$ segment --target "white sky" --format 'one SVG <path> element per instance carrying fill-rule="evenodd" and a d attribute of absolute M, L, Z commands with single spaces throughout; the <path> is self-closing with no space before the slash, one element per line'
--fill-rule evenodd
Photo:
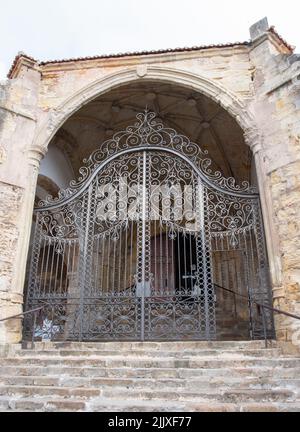
<path fill-rule="evenodd" d="M 270 25 L 274 25 L 279 33 L 291 44 L 297 47 L 296 51 L 300 52 L 300 0 L 148 0 L 0 0 L 0 79 L 4 78 L 16 54 L 21 51 L 39 60 L 47 60 L 140 50 L 181 47 L 214 43 L 222 43 L 249 40 L 248 27 L 266 15 Z"/>

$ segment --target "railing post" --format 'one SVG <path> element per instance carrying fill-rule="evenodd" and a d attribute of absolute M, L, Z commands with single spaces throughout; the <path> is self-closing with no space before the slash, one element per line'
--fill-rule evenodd
<path fill-rule="evenodd" d="M 265 313 L 265 309 L 263 305 L 262 304 L 260 308 L 262 312 L 263 331 L 264 332 L 265 348 L 267 348 L 268 347 L 267 338 L 266 324 Z"/>
<path fill-rule="evenodd" d="M 34 349 L 35 343 L 34 345 L 35 333 L 36 323 L 37 313 L 38 313 L 36 310 L 33 314 L 33 323 L 32 336 L 31 345 L 31 349 Z"/>
<path fill-rule="evenodd" d="M 53 328 L 54 312 L 54 307 L 55 307 L 53 303 L 51 306 L 51 320 L 50 335 L 50 341 L 52 340 L 53 332 Z"/>
<path fill-rule="evenodd" d="M 250 335 L 252 340 L 254 339 L 254 331 L 253 314 L 253 305 L 249 290 L 248 291 L 247 301 L 248 305 L 249 313 L 250 331 Z"/>
<path fill-rule="evenodd" d="M 233 297 L 234 295 L 234 313 L 236 319 L 237 317 L 237 304 L 236 299 L 236 295 L 234 292 Z"/>

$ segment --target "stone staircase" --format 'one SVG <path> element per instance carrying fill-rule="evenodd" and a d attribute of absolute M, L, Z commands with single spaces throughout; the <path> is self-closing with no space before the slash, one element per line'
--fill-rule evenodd
<path fill-rule="evenodd" d="M 300 411 L 300 357 L 284 355 L 275 341 L 265 350 L 263 341 L 216 341 L 212 342 L 112 342 L 105 343 L 45 342 L 37 342 L 34 349 L 23 349 L 16 345 L 0 358 L 0 411 L 165 411 Z"/>

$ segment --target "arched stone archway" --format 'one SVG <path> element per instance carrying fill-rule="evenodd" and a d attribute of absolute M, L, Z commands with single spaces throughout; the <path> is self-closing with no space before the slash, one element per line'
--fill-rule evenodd
<path fill-rule="evenodd" d="M 262 208 L 266 232 L 267 247 L 270 261 L 271 272 L 273 283 L 278 284 L 279 272 L 277 267 L 278 259 L 276 259 L 277 249 L 272 232 L 272 216 L 270 212 L 270 199 L 266 185 L 266 179 L 261 162 L 260 152 L 262 145 L 262 137 L 256 126 L 255 121 L 248 107 L 234 94 L 215 82 L 196 74 L 181 70 L 151 66 L 147 67 L 139 67 L 119 71 L 89 84 L 67 99 L 60 105 L 41 116 L 37 124 L 36 133 L 29 151 L 30 179 L 27 190 L 23 215 L 25 220 L 30 221 L 32 212 L 36 183 L 40 161 L 47 151 L 47 147 L 53 136 L 71 115 L 98 96 L 127 83 L 138 81 L 153 81 L 177 84 L 203 94 L 220 105 L 234 118 L 243 130 L 245 135 L 245 141 L 254 153 L 262 204 Z M 26 261 L 30 232 L 30 222 L 24 228 L 19 245 L 18 254 L 20 261 L 20 271 L 17 280 L 18 285 L 23 286 L 24 280 Z"/>
<path fill-rule="evenodd" d="M 256 142 L 258 133 L 254 118 L 249 110 L 241 100 L 230 91 L 213 81 L 198 75 L 186 71 L 174 69 L 150 66 L 146 68 L 139 68 L 122 70 L 107 76 L 104 78 L 91 83 L 70 97 L 57 107 L 49 112 L 41 120 L 37 127 L 37 132 L 33 141 L 31 149 L 33 151 L 46 153 L 48 144 L 57 131 L 70 116 L 84 105 L 96 98 L 98 96 L 119 86 L 139 80 L 156 81 L 176 84 L 190 88 L 210 98 L 219 104 L 230 114 L 233 116 L 249 138 L 247 143 L 251 148 L 254 137 Z"/>
<path fill-rule="evenodd" d="M 71 115 L 98 96 L 122 85 L 137 81 L 156 81 L 176 84 L 190 88 L 212 99 L 226 110 L 237 122 L 244 132 L 245 142 L 251 149 L 254 156 L 259 190 L 261 197 L 262 210 L 265 227 L 267 248 L 270 261 L 270 271 L 274 286 L 281 286 L 281 274 L 279 254 L 279 249 L 275 233 L 272 211 L 272 201 L 264 168 L 262 152 L 263 142 L 263 135 L 257 125 L 249 107 L 234 94 L 230 91 L 214 81 L 200 75 L 183 70 L 143 65 L 138 65 L 136 68 L 121 70 L 89 84 L 76 93 L 72 95 L 61 104 L 43 117 L 37 127 L 37 131 L 30 150 L 38 159 L 46 153 L 48 144 L 58 130 Z"/>

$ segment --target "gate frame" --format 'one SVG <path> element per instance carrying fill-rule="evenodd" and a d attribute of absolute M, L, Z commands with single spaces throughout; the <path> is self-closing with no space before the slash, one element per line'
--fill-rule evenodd
<path fill-rule="evenodd" d="M 49 196 L 45 201 L 41 202 L 42 206 L 35 209 L 34 212 L 37 213 L 41 211 L 45 211 L 57 209 L 67 205 L 80 196 L 83 192 L 92 187 L 93 181 L 104 168 L 108 164 L 115 159 L 127 154 L 138 152 L 142 152 L 145 156 L 147 151 L 151 151 L 169 153 L 175 155 L 180 159 L 188 163 L 191 168 L 203 182 L 206 185 L 212 190 L 225 195 L 255 200 L 258 207 L 258 211 L 260 214 L 260 205 L 259 194 L 254 192 L 246 181 L 241 189 L 233 183 L 227 182 L 234 179 L 227 179 L 218 173 L 218 175 L 212 174 L 207 170 L 206 174 L 202 166 L 199 168 L 193 160 L 180 151 L 173 148 L 157 145 L 151 145 L 147 144 L 117 150 L 114 154 L 104 159 L 100 164 L 93 161 L 93 167 L 85 178 L 81 178 L 77 184 L 75 182 L 67 189 L 60 194 L 58 199 L 51 199 Z M 138 114 L 137 118 L 141 120 L 140 116 L 147 120 L 147 116 L 150 116 L 151 125 L 159 125 L 153 121 L 155 113 L 149 113 L 146 109 L 145 113 Z M 187 140 L 187 145 L 194 145 L 188 138 L 178 134 L 173 130 L 175 134 L 183 140 Z M 88 238 L 87 233 L 85 233 L 85 248 L 82 254 L 86 255 L 86 251 Z M 87 161 L 92 161 L 94 156 L 99 150 L 95 150 Z M 81 284 L 80 296 L 84 295 L 83 283 Z M 120 133 L 116 133 L 113 140 L 107 140 L 104 144 L 114 141 L 115 136 Z M 90 216 L 88 206 L 87 219 Z M 82 339 L 82 327 L 80 333 L 80 339 Z M 143 203 L 143 214 L 146 208 Z M 85 272 L 83 272 L 82 278 L 84 278 Z M 170 131 L 169 127 L 164 129 Z M 89 224 L 87 220 L 87 229 Z M 162 128 L 157 131 L 161 132 Z"/>

